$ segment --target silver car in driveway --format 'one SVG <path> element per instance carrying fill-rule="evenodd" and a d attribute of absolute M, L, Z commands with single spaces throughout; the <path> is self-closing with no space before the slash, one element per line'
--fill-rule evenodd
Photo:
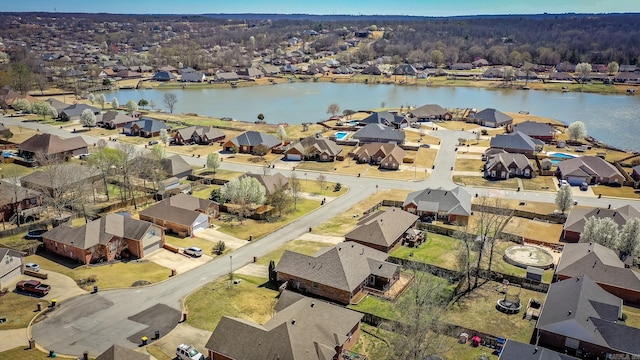
<path fill-rule="evenodd" d="M 202 249 L 201 249 L 197 247 L 188 247 L 184 249 L 184 253 L 193 257 L 198 257 L 202 256 L 203 252 Z"/>

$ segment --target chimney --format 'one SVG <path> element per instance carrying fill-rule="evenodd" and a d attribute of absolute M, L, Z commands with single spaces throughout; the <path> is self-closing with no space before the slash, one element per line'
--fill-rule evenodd
<path fill-rule="evenodd" d="M 291 324 L 294 325 L 295 325 L 296 321 L 295 319 L 292 319 Z"/>
<path fill-rule="evenodd" d="M 313 308 L 315 306 L 315 302 L 312 302 L 310 306 Z"/>

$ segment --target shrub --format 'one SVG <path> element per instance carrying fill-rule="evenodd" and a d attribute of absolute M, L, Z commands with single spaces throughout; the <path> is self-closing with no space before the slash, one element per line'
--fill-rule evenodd
<path fill-rule="evenodd" d="M 336 192 L 340 191 L 342 186 L 341 187 L 341 183 L 336 183 L 335 187 L 334 188 L 334 192 Z"/>
<path fill-rule="evenodd" d="M 217 255 L 221 255 L 225 250 L 226 249 L 226 245 L 223 241 L 219 241 L 214 247 L 214 251 Z"/>

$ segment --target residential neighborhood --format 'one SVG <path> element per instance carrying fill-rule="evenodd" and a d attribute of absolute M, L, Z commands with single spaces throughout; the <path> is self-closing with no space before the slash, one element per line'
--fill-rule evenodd
<path fill-rule="evenodd" d="M 622 123 L 635 136 L 632 114 L 639 68 L 624 50 L 600 50 L 595 39 L 590 44 L 600 57 L 525 39 L 511 15 L 499 18 L 509 25 L 483 25 L 506 37 L 489 40 L 479 31 L 476 48 L 438 19 L 439 28 L 410 19 L 365 15 L 360 19 L 324 18 L 236 14 L 178 15 L 94 14 L 0 12 L 0 219 L 0 358 L 167 359 L 289 359 L 293 360 L 418 359 L 631 359 L 640 355 L 640 150 L 635 143 L 597 140 Z M 629 24 L 625 15 L 605 14 L 595 22 Z M 578 20 L 544 15 L 538 22 L 571 25 Z M 457 26 L 480 30 L 475 16 Z M 604 127 L 600 110 L 609 108 L 610 124 Z M 435 46 L 438 37 L 457 40 Z M 413 37 L 426 36 L 420 48 Z M 522 21 L 539 31 L 526 15 Z"/>

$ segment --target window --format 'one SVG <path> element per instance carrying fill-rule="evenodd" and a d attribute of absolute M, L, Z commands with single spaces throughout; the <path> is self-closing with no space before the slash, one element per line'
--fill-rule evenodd
<path fill-rule="evenodd" d="M 319 286 L 319 284 L 315 282 L 312 282 L 312 287 L 314 288 L 318 288 Z"/>
<path fill-rule="evenodd" d="M 111 243 L 110 241 L 110 246 L 109 250 L 111 253 L 115 253 L 117 250 L 117 241 L 112 241 Z"/>

